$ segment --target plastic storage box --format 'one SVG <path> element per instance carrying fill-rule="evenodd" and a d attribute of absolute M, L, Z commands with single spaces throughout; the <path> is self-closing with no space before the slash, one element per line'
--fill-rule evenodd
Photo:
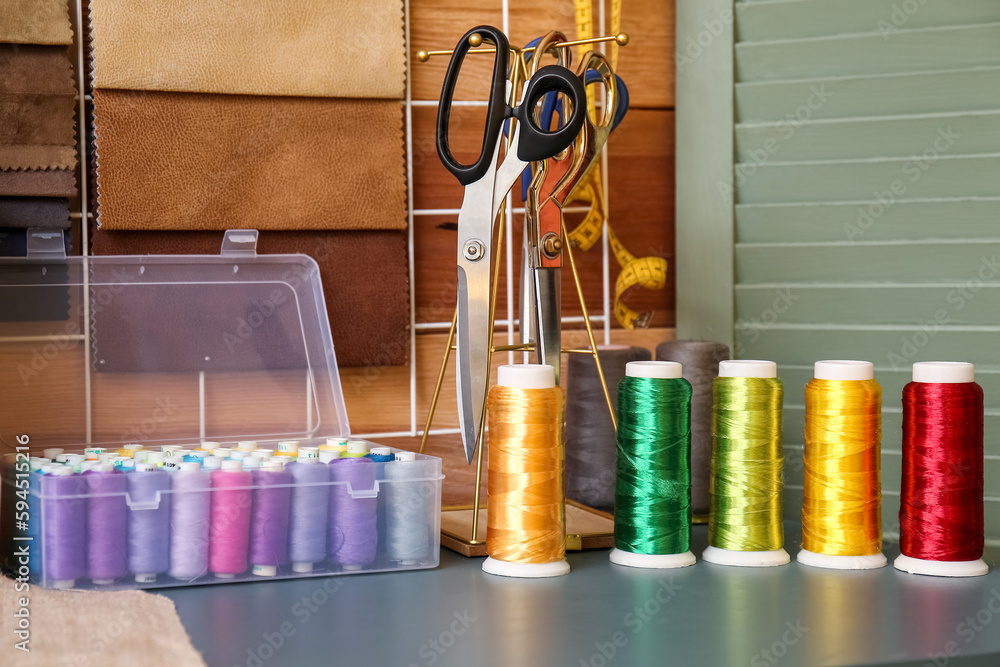
<path fill-rule="evenodd" d="M 65 257 L 60 234 L 30 230 L 28 258 L 0 259 L 0 450 L 4 454 L 0 503 L 2 565 L 10 572 L 46 587 L 141 588 L 432 568 L 439 564 L 441 459 L 377 447 L 374 443 L 349 439 L 349 426 L 316 262 L 304 255 L 257 255 L 255 231 L 227 231 L 221 256 L 173 256 Z"/>

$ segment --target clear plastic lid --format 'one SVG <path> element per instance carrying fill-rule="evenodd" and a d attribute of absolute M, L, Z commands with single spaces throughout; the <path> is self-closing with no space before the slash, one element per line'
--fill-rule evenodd
<path fill-rule="evenodd" d="M 113 451 L 137 441 L 154 450 L 165 444 L 188 444 L 194 440 L 222 442 L 296 440 L 350 435 L 317 263 L 306 255 L 256 255 L 256 231 L 227 231 L 220 256 L 102 256 L 68 257 L 38 230 L 29 230 L 28 258 L 0 258 L 0 340 L 4 353 L 0 368 L 0 441 L 11 444 L 28 435 L 32 453 L 53 447 L 103 446 Z"/>

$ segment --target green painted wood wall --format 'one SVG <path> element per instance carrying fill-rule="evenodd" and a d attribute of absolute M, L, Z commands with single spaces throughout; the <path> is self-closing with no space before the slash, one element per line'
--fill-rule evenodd
<path fill-rule="evenodd" d="M 774 359 L 785 385 L 786 514 L 795 519 L 801 508 L 804 389 L 816 359 L 853 358 L 873 361 L 884 392 L 882 457 L 885 531 L 890 538 L 898 534 L 901 392 L 915 360 L 966 360 L 974 362 L 986 396 L 986 538 L 1000 544 L 1000 1 L 982 0 L 679 0 L 677 14 L 678 336 L 729 341 L 743 358 Z"/>

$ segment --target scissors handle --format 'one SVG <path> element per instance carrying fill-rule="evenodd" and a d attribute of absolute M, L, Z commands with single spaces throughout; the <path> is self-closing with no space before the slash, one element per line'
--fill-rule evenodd
<path fill-rule="evenodd" d="M 514 114 L 520 124 L 520 137 L 517 148 L 517 157 L 524 162 L 540 161 L 556 155 L 572 143 L 581 129 L 587 113 L 585 88 L 577 75 L 566 68 L 558 65 L 548 65 L 537 70 L 525 86 L 521 104 L 516 107 Z M 540 127 L 535 117 L 536 105 L 540 99 L 550 92 L 561 93 L 572 101 L 572 114 L 561 127 L 553 131 Z"/>
<path fill-rule="evenodd" d="M 438 108 L 436 140 L 437 152 L 444 166 L 465 186 L 481 179 L 493 165 L 494 149 L 508 109 L 506 97 L 507 74 L 509 55 L 509 42 L 503 32 L 493 26 L 483 25 L 470 30 L 458 41 L 446 72 Z M 448 138 L 448 130 L 455 87 L 466 55 L 471 47 L 469 37 L 475 33 L 479 34 L 484 42 L 492 43 L 496 48 L 484 136 L 480 155 L 474 163 L 466 165 L 457 161 L 451 151 Z"/>

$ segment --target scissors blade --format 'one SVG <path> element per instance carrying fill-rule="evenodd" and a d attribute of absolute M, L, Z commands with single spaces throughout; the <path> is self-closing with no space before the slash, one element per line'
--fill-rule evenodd
<path fill-rule="evenodd" d="M 554 369 L 556 385 L 559 384 L 561 357 L 561 332 L 560 328 L 561 298 L 561 269 L 557 267 L 535 267 L 533 271 L 533 285 L 535 308 L 535 334 L 537 363 L 551 365 Z"/>
<path fill-rule="evenodd" d="M 520 344 L 526 344 L 531 343 L 534 335 L 534 301 L 533 297 L 534 289 L 532 281 L 532 269 L 529 255 L 532 251 L 529 240 L 529 232 L 526 225 L 522 246 L 520 278 L 519 283 L 519 324 Z"/>

